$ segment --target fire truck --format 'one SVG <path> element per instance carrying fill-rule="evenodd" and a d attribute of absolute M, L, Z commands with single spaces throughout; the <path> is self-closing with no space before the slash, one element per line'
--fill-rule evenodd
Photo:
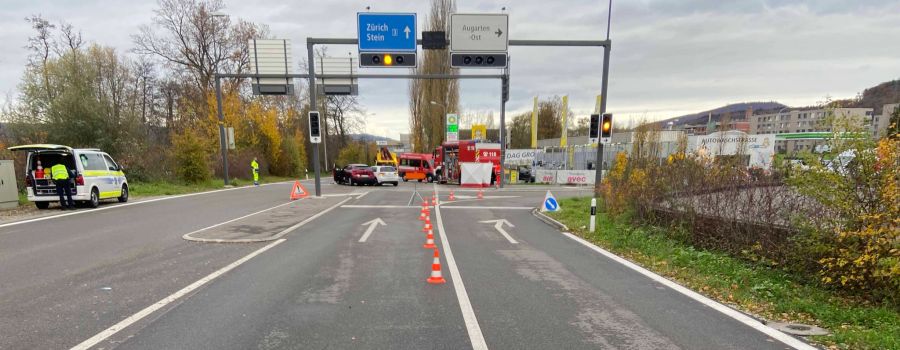
<path fill-rule="evenodd" d="M 500 144 L 480 142 L 476 140 L 463 140 L 457 141 L 444 142 L 441 146 L 436 147 L 432 154 L 435 161 L 435 172 L 437 180 L 443 183 L 448 183 L 459 184 L 461 175 L 460 172 L 460 163 L 473 162 L 488 163 L 492 163 L 492 169 L 491 184 L 493 184 L 501 172 L 500 159 Z"/>

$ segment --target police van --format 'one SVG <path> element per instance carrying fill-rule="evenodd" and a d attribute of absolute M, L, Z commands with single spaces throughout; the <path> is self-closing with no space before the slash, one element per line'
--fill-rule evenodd
<path fill-rule="evenodd" d="M 53 165 L 63 163 L 70 172 L 70 185 L 72 189 L 72 199 L 77 202 L 85 204 L 93 208 L 99 206 L 101 200 L 108 199 L 116 199 L 120 202 L 127 202 L 129 196 L 128 183 L 122 168 L 106 153 L 98 149 L 74 149 L 68 146 L 48 144 L 35 144 L 10 147 L 10 150 L 28 152 L 25 169 L 25 184 L 28 201 L 34 202 L 37 208 L 44 209 L 48 208 L 51 202 L 59 202 L 55 184 L 51 177 L 50 170 Z"/>

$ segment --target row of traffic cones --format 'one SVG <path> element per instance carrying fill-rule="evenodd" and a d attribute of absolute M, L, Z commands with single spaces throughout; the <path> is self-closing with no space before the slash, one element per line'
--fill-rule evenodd
<path fill-rule="evenodd" d="M 447 282 L 442 275 L 439 252 L 435 244 L 434 237 L 433 228 L 430 217 L 430 211 L 427 198 L 425 199 L 422 204 L 420 219 L 424 221 L 423 232 L 426 232 L 426 243 L 422 246 L 424 248 L 433 250 L 433 254 L 432 271 L 430 276 L 426 281 L 431 284 L 442 284 Z M 431 198 L 432 205 L 437 206 L 437 193 Z M 453 200 L 452 193 L 450 199 Z"/>

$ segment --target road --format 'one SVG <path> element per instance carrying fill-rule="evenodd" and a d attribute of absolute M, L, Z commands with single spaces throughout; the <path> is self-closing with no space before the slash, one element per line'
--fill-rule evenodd
<path fill-rule="evenodd" d="M 687 294 L 665 280 L 651 278 L 542 222 L 529 209 L 540 204 L 546 189 L 528 186 L 499 191 L 488 190 L 480 201 L 474 192 L 455 189 L 456 201 L 447 201 L 451 187 L 406 183 L 398 187 L 356 187 L 324 185 L 325 198 L 288 202 L 289 184 L 243 188 L 118 207 L 0 227 L 0 349 L 40 348 L 149 349 L 292 349 L 296 348 L 431 349 L 778 349 L 803 348 L 803 343 L 766 327 L 720 311 L 721 306 Z M 446 284 L 427 284 L 434 252 L 421 246 L 426 242 L 419 219 L 421 198 L 439 191 L 442 202 L 430 212 Z M 553 189 L 558 196 L 576 195 L 576 190 Z"/>

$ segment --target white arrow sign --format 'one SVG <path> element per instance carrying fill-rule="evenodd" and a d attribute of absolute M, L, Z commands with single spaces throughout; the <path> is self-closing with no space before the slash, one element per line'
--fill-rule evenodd
<path fill-rule="evenodd" d="M 367 238 L 369 237 L 376 227 L 378 225 L 386 226 L 385 222 L 380 218 L 377 218 L 362 224 L 362 226 L 369 225 L 364 234 L 360 239 L 359 242 L 366 242 Z"/>
<path fill-rule="evenodd" d="M 510 227 L 510 228 L 514 228 L 515 226 L 505 219 L 500 219 L 496 220 L 491 220 L 479 221 L 482 223 L 495 223 L 494 228 L 508 240 L 512 244 L 517 244 L 518 242 L 509 235 L 503 228 L 504 224 Z"/>
<path fill-rule="evenodd" d="M 409 35 L 411 31 L 409 27 L 407 25 L 404 29 L 404 31 L 406 39 L 409 39 Z"/>

